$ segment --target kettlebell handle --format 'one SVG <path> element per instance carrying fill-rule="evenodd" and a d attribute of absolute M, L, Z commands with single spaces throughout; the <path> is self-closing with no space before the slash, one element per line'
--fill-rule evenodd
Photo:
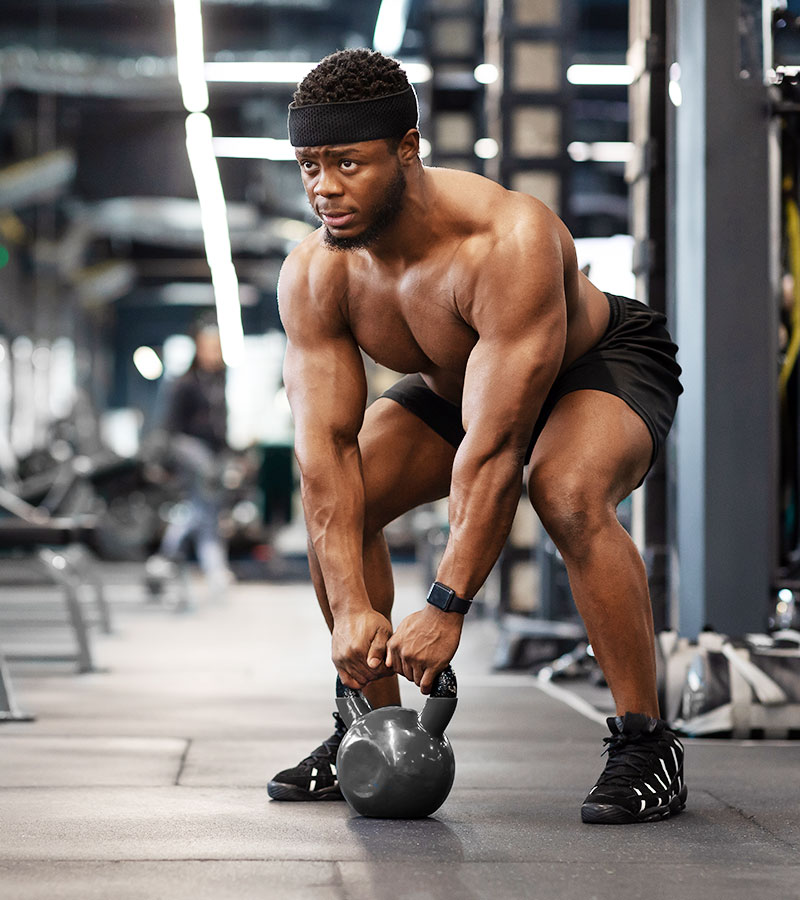
<path fill-rule="evenodd" d="M 434 683 L 430 698 L 457 698 L 457 681 L 455 673 L 451 665 L 448 665 L 437 677 Z"/>
<path fill-rule="evenodd" d="M 448 665 L 436 678 L 432 691 L 420 715 L 420 722 L 424 728 L 432 734 L 441 736 L 453 715 L 457 700 L 457 680 L 452 666 Z M 360 690 L 344 686 L 337 675 L 336 690 L 336 703 L 338 711 L 348 728 L 352 725 L 354 721 L 372 710 L 371 706 Z"/>
<path fill-rule="evenodd" d="M 419 715 L 419 721 L 422 728 L 435 737 L 441 738 L 455 711 L 457 703 L 457 680 L 452 666 L 448 665 L 437 677 L 430 695 L 422 711 Z"/>

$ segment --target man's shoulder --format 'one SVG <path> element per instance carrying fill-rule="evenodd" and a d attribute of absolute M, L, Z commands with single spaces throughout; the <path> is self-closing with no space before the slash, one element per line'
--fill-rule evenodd
<path fill-rule="evenodd" d="M 338 258 L 345 256 L 331 251 L 324 246 L 320 229 L 310 235 L 292 250 L 283 263 L 278 282 L 278 298 L 280 315 L 285 327 L 289 320 L 313 318 L 328 318 L 332 313 L 341 314 L 341 302 L 348 290 L 348 271 L 345 260 Z"/>
<path fill-rule="evenodd" d="M 544 232 L 558 230 L 560 219 L 545 203 L 532 195 L 509 189 L 484 176 L 458 170 L 443 169 L 434 171 L 434 176 L 445 193 L 453 199 L 449 214 L 454 221 L 464 225 L 473 248 L 484 246 L 487 250 L 494 249 L 499 242 L 513 241 L 534 244 Z"/>
<path fill-rule="evenodd" d="M 310 288 L 334 285 L 347 279 L 347 267 L 344 255 L 333 252 L 324 245 L 321 227 L 308 236 L 291 251 L 284 261 L 281 271 L 280 280 L 285 284 L 290 281 L 297 286 L 304 284 Z"/>
<path fill-rule="evenodd" d="M 339 297 L 346 288 L 348 280 L 348 270 L 345 255 L 333 252 L 325 246 L 320 229 L 307 237 L 289 253 L 282 266 L 279 278 L 278 291 L 280 297 L 286 300 L 288 295 L 299 293 L 315 297 L 322 300 L 326 297 Z"/>

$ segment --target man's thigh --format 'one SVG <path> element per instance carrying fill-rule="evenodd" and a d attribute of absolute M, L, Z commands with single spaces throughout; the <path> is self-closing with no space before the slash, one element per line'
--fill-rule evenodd
<path fill-rule="evenodd" d="M 640 484 L 650 467 L 654 450 L 653 438 L 642 418 L 619 397 L 602 391 L 580 390 L 566 394 L 557 403 L 534 447 L 530 463 L 529 492 L 534 504 L 558 498 L 559 493 L 582 494 L 585 498 L 616 505 Z M 563 492 L 558 491 L 558 485 L 564 485 Z"/>
<path fill-rule="evenodd" d="M 418 417 L 393 400 L 379 397 L 367 410 L 359 437 L 365 486 L 366 530 L 378 530 L 402 514 L 422 504 L 443 498 L 449 494 L 455 448 Z"/>

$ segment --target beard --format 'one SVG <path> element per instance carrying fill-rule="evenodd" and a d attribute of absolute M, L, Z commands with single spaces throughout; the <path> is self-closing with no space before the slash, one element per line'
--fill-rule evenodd
<path fill-rule="evenodd" d="M 402 169 L 398 166 L 395 174 L 388 186 L 373 208 L 371 222 L 360 234 L 349 237 L 335 237 L 326 226 L 324 233 L 324 244 L 330 249 L 338 251 L 350 251 L 367 248 L 375 244 L 379 237 L 396 221 L 402 208 L 403 197 L 406 189 L 406 176 Z"/>

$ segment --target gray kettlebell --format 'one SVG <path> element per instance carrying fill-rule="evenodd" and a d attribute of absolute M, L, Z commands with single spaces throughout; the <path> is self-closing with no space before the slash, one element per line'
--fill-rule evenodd
<path fill-rule="evenodd" d="M 443 804 L 451 789 L 455 773 L 455 762 L 452 747 L 444 732 L 457 706 L 457 682 L 452 668 L 448 666 L 438 677 L 421 713 L 409 708 L 393 706 L 374 709 L 359 691 L 346 688 L 336 701 L 339 712 L 348 727 L 339 747 L 336 766 L 340 788 L 345 799 L 356 812 L 364 816 L 384 818 L 421 818 L 431 815 Z"/>

